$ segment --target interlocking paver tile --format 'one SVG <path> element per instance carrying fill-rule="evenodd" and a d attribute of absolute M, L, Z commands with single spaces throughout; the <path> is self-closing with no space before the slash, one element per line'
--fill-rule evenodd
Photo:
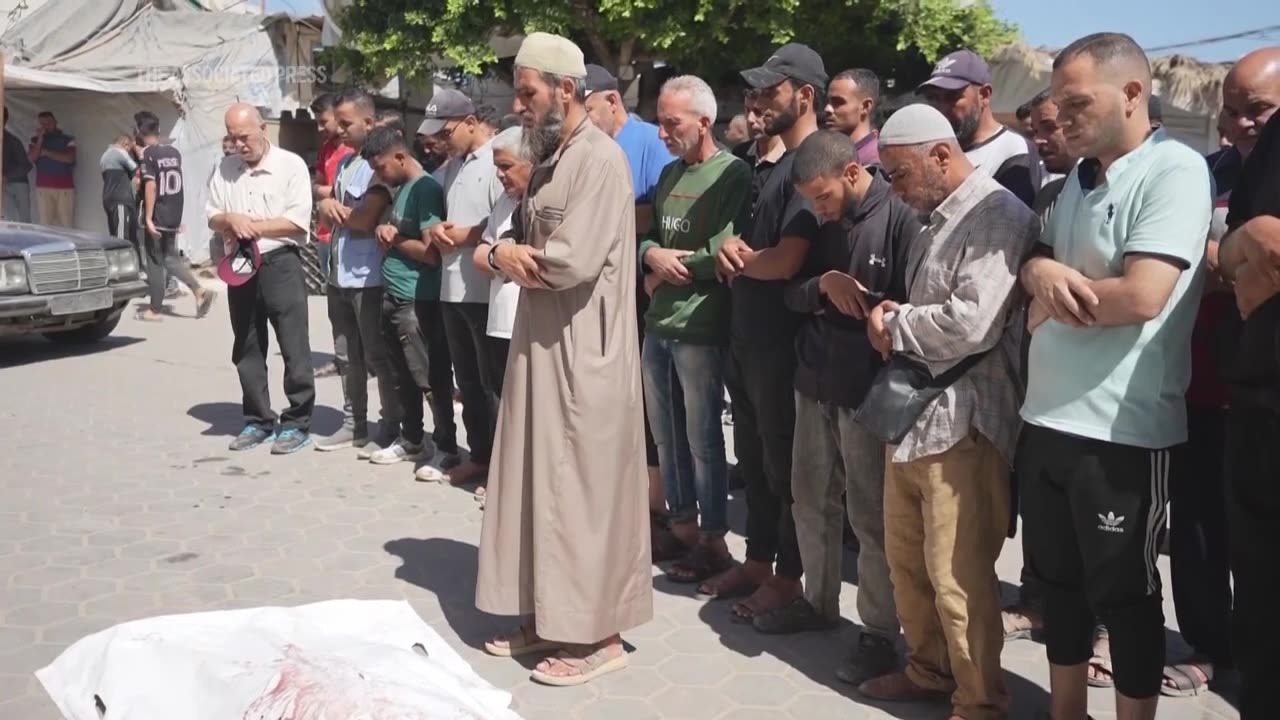
<path fill-rule="evenodd" d="M 559 689 L 536 686 L 527 678 L 532 663 L 486 657 L 478 648 L 485 639 L 513 622 L 474 610 L 476 550 L 483 515 L 466 490 L 414 482 L 410 464 L 380 468 L 356 461 L 353 453 L 305 452 L 282 458 L 260 451 L 232 454 L 225 444 L 241 427 L 238 383 L 229 361 L 230 331 L 223 315 L 199 323 L 178 318 L 150 326 L 126 316 L 112 342 L 79 354 L 35 340 L 0 341 L 0 426 L 24 428 L 24 451 L 0 453 L 0 720 L 55 720 L 58 714 L 30 675 L 83 635 L 144 616 L 266 605 L 293 605 L 342 597 L 406 599 L 484 678 L 514 694 L 515 707 L 526 720 L 619 720 L 636 719 L 815 720 L 933 720 L 947 711 L 913 706 L 876 708 L 834 678 L 834 670 L 856 640 L 856 627 L 846 625 L 836 636 L 767 637 L 730 620 L 730 602 L 697 603 L 690 587 L 671 584 L 655 570 L 654 621 L 624 636 L 634 648 L 629 668 L 584 688 Z M 1020 641 L 1004 648 L 1005 677 L 1013 696 L 1012 720 L 1028 719 L 1044 706 L 1047 671 L 1043 645 Z M 1162 702 L 1158 720 L 1238 720 L 1229 703 L 1211 693 L 1200 699 Z M 341 422 L 338 380 L 323 377 L 318 386 L 317 432 L 330 432 Z M 323 297 L 311 300 L 313 345 L 318 354 L 331 349 Z M 1015 584 L 1022 564 L 1019 541 L 1007 543 L 997 568 L 1002 579 Z M 1114 704 L 1107 690 L 1090 692 L 1090 715 L 1114 719 Z M 271 388 L 278 409 L 282 404 L 280 359 L 270 358 Z M 840 601 L 846 616 L 856 621 L 856 587 L 845 585 Z M 730 549 L 741 559 L 744 540 L 731 532 Z M 376 414 L 376 384 L 370 384 L 371 414 Z M 732 502 L 740 519 L 742 498 Z"/>

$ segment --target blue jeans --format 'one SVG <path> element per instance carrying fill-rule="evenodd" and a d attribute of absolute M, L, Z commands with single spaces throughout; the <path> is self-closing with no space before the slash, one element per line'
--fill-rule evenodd
<path fill-rule="evenodd" d="M 704 535 L 724 535 L 727 531 L 727 465 L 721 418 L 725 350 L 721 346 L 692 344 L 663 338 L 649 333 L 643 345 L 643 371 L 646 408 L 658 451 L 660 470 L 673 523 L 689 523 L 701 518 L 700 529 Z M 674 389 L 677 383 L 683 391 L 683 403 Z"/>

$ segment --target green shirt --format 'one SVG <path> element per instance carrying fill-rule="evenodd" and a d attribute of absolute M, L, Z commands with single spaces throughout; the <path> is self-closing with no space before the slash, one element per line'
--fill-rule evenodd
<path fill-rule="evenodd" d="M 390 222 L 397 227 L 400 235 L 415 239 L 420 238 L 423 230 L 441 222 L 444 214 L 444 193 L 438 182 L 427 173 L 401 187 L 393 204 Z M 437 266 L 428 266 L 411 259 L 394 247 L 387 252 L 382 269 L 385 291 L 393 296 L 403 300 L 439 300 L 441 283 L 441 268 Z"/>
<path fill-rule="evenodd" d="M 691 284 L 680 286 L 663 283 L 656 289 L 645 317 L 646 330 L 662 337 L 694 343 L 717 344 L 727 342 L 730 313 L 730 295 L 727 286 L 718 281 L 715 274 L 716 256 L 723 241 L 744 231 L 750 209 L 751 167 L 730 153 L 721 151 L 704 162 L 694 165 L 681 161 L 672 162 L 664 168 L 654 191 L 652 228 L 638 250 L 642 264 L 646 252 L 654 247 L 694 251 L 682 260 L 694 278 Z"/>

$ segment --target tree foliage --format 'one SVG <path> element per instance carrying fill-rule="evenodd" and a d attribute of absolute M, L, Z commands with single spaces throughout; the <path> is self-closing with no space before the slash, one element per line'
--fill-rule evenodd
<path fill-rule="evenodd" d="M 852 66 L 867 66 L 886 76 L 913 82 L 939 54 L 962 46 L 986 53 L 1014 38 L 1014 28 L 998 19 L 984 0 L 593 0 L 566 0 L 556 4 L 545 0 L 355 0 L 339 19 L 347 42 L 335 59 L 365 77 L 421 77 L 432 72 L 446 60 L 468 72 L 481 73 L 498 60 L 489 43 L 490 37 L 543 30 L 575 38 L 591 60 L 629 77 L 628 69 L 660 60 L 679 69 L 718 79 L 737 69 L 759 63 L 778 45 L 793 40 L 807 43 L 824 55 L 831 73 Z"/>

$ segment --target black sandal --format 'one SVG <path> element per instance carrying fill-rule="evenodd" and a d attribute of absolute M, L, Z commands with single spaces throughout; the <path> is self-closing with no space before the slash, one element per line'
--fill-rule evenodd
<path fill-rule="evenodd" d="M 735 562 L 731 557 L 717 554 L 705 545 L 698 545 L 690 550 L 683 558 L 675 562 L 666 572 L 666 577 L 673 582 L 681 584 L 699 584 L 726 571 L 734 566 Z"/>
<path fill-rule="evenodd" d="M 652 561 L 657 564 L 682 558 L 690 552 L 690 548 L 671 532 L 667 519 L 662 515 L 650 512 L 651 548 Z"/>

